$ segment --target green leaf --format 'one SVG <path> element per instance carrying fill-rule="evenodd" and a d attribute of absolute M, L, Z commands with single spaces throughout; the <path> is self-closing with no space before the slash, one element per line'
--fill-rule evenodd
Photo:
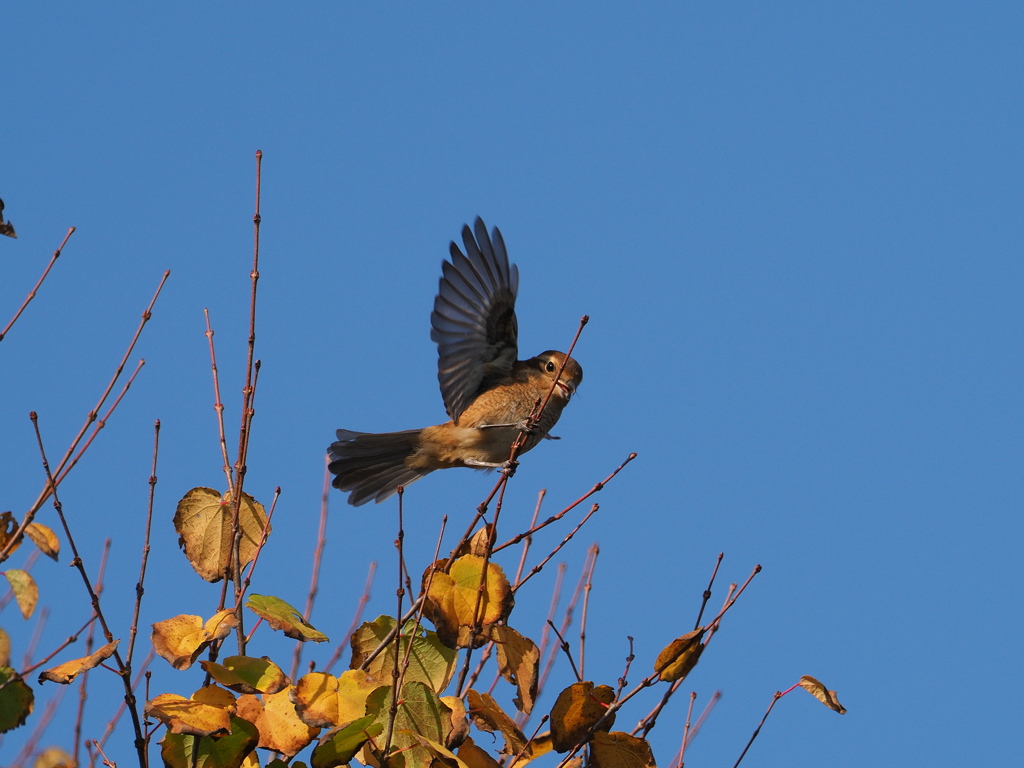
<path fill-rule="evenodd" d="M 34 693 L 13 668 L 0 666 L 0 733 L 5 733 L 22 725 L 33 710 L 34 704 Z"/>
<path fill-rule="evenodd" d="M 167 734 L 161 743 L 161 756 L 167 768 L 228 768 L 240 768 L 244 760 L 256 747 L 259 742 L 259 732 L 254 725 L 239 717 L 231 717 L 231 734 L 218 737 Z"/>
<path fill-rule="evenodd" d="M 448 732 L 451 728 L 450 709 L 442 703 L 435 692 L 427 685 L 416 680 L 403 686 L 394 721 L 394 729 L 388 762 L 389 768 L 429 768 L 434 755 L 410 734 L 402 731 L 410 731 L 438 743 L 443 743 Z M 392 686 L 384 686 L 372 692 L 367 699 L 367 714 L 374 716 L 375 722 L 386 728 L 389 719 L 392 696 Z M 373 757 L 380 762 L 382 756 L 374 752 Z"/>
<path fill-rule="evenodd" d="M 326 642 L 329 638 L 306 622 L 294 607 L 277 597 L 252 594 L 247 600 L 245 605 L 262 618 L 274 629 L 283 631 L 285 635 L 293 639 L 303 641 Z"/>
<path fill-rule="evenodd" d="M 223 664 L 205 661 L 200 662 L 201 666 L 216 682 L 240 693 L 256 693 L 273 694 L 288 686 L 289 681 L 283 670 L 266 657 L 258 658 L 243 656 L 232 656 L 223 659 Z"/>
<path fill-rule="evenodd" d="M 359 719 L 325 737 L 318 746 L 314 748 L 311 757 L 311 768 L 333 768 L 349 763 L 368 740 L 383 733 L 384 725 L 375 721 L 375 717 L 371 715 Z"/>
<path fill-rule="evenodd" d="M 423 682 L 438 694 L 444 691 L 454 675 L 458 653 L 441 642 L 436 633 L 422 630 L 412 638 L 415 622 L 408 621 L 399 640 L 398 659 L 404 661 L 411 641 L 412 647 L 409 656 L 409 665 L 404 678 L 406 683 L 416 681 Z M 353 635 L 351 642 L 353 652 L 351 669 L 361 668 L 362 664 L 392 630 L 396 620 L 389 616 L 381 616 L 372 622 L 365 622 Z M 395 661 L 396 644 L 392 641 L 387 648 L 370 662 L 366 669 L 367 676 L 381 684 L 391 683 Z"/>

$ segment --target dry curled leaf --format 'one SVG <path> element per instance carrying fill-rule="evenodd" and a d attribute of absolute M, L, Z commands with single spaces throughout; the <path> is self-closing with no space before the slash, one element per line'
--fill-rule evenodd
<path fill-rule="evenodd" d="M 215 640 L 225 638 L 237 624 L 237 617 L 231 609 L 220 611 L 204 623 L 201 617 L 192 615 L 181 615 L 153 624 L 151 638 L 155 652 L 170 663 L 176 669 L 183 670 L 189 668 L 208 645 Z"/>
<path fill-rule="evenodd" d="M 703 626 L 698 628 L 674 640 L 659 653 L 654 665 L 655 672 L 659 674 L 662 682 L 673 682 L 684 678 L 696 665 L 705 647 L 701 642 L 706 631 Z"/>
<path fill-rule="evenodd" d="M 59 556 L 60 546 L 59 540 L 53 530 L 46 526 L 36 522 L 32 522 L 26 526 L 25 533 L 33 542 L 41 552 L 57 562 Z"/>
<path fill-rule="evenodd" d="M 229 734 L 231 726 L 231 714 L 228 709 L 185 698 L 176 694 L 160 694 L 146 704 L 145 714 L 166 725 L 170 733 L 198 736 Z"/>
<path fill-rule="evenodd" d="M 518 695 L 513 701 L 518 710 L 527 715 L 531 713 L 537 694 L 540 653 L 538 647 L 529 639 L 507 625 L 494 625 L 491 629 L 490 635 L 495 644 L 499 669 L 502 676 L 517 688 Z"/>
<path fill-rule="evenodd" d="M 197 487 L 188 491 L 178 504 L 174 517 L 175 530 L 179 535 L 179 543 L 196 572 L 205 580 L 212 583 L 221 581 L 230 565 L 234 508 L 230 494 L 223 495 L 211 488 Z M 267 518 L 264 508 L 250 495 L 243 493 L 238 515 L 238 522 L 241 534 L 239 549 L 240 568 L 246 566 L 255 556 Z"/>
<path fill-rule="evenodd" d="M 476 692 L 473 688 L 468 690 L 466 700 L 470 716 L 477 728 L 489 732 L 499 731 L 506 741 L 500 754 L 509 755 L 517 755 L 522 751 L 527 742 L 526 737 L 511 718 L 503 711 L 489 694 Z"/>
<path fill-rule="evenodd" d="M 0 514 L 0 550 L 6 547 L 10 541 L 15 535 L 18 529 L 18 522 L 10 511 L 6 511 Z M 8 557 L 20 546 L 21 540 L 14 544 L 8 553 Z"/>
<path fill-rule="evenodd" d="M 805 675 L 799 680 L 799 685 L 828 707 L 840 714 L 845 714 L 847 710 L 839 702 L 835 691 L 826 689 L 823 683 L 811 676 Z"/>
<path fill-rule="evenodd" d="M 70 684 L 80 673 L 94 668 L 113 655 L 120 640 L 116 640 L 105 645 L 90 655 L 63 663 L 40 673 L 37 680 L 41 685 L 44 681 L 49 681 L 64 685 Z"/>
<path fill-rule="evenodd" d="M 604 717 L 615 696 L 614 690 L 607 685 L 595 686 L 591 681 L 574 683 L 560 693 L 551 712 L 551 732 L 553 749 L 558 752 L 565 752 L 586 741 L 590 730 Z M 614 723 L 614 714 L 603 720 L 600 730 L 607 731 Z"/>
<path fill-rule="evenodd" d="M 0 627 L 0 667 L 4 667 L 9 666 L 10 658 L 10 652 L 11 648 L 10 643 L 10 639 L 7 633 Z"/>

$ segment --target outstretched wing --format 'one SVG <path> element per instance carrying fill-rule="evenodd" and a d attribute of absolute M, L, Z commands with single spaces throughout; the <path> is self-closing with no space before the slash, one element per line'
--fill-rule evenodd
<path fill-rule="evenodd" d="M 451 262 L 443 262 L 439 290 L 431 317 L 431 339 L 439 345 L 438 378 L 448 416 L 455 421 L 477 395 L 496 381 L 508 375 L 517 359 L 517 323 L 514 307 L 518 284 L 518 269 L 510 264 L 502 237 L 498 229 L 494 227 L 490 238 L 483 220 L 477 217 L 473 230 L 464 225 L 462 232 L 465 255 L 453 241 L 450 246 Z"/>

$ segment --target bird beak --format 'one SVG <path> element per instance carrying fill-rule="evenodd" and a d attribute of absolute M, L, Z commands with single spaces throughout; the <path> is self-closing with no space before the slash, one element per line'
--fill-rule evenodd
<path fill-rule="evenodd" d="M 557 382 L 557 386 L 562 392 L 567 400 L 571 398 L 571 396 L 575 394 L 576 388 L 571 382 L 560 381 Z"/>

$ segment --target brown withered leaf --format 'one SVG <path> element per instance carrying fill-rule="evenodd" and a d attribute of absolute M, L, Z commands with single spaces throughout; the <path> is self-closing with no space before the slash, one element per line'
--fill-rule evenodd
<path fill-rule="evenodd" d="M 662 681 L 671 682 L 682 679 L 695 667 L 705 647 L 701 642 L 706 631 L 706 627 L 700 627 L 695 630 L 675 639 L 659 653 L 654 665 L 655 672 L 659 674 Z"/>
<path fill-rule="evenodd" d="M 265 620 L 273 629 L 283 631 L 286 636 L 301 641 L 326 642 L 329 638 L 309 624 L 295 608 L 280 598 L 255 594 L 251 594 L 245 603 L 248 608 Z"/>
<path fill-rule="evenodd" d="M 449 749 L 454 749 L 460 746 L 469 735 L 469 724 L 466 707 L 462 699 L 456 696 L 440 696 L 441 702 L 451 710 L 450 714 L 451 728 L 445 739 L 445 746 Z"/>
<path fill-rule="evenodd" d="M 15 670 L 6 666 L 0 666 L 0 735 L 21 726 L 32 712 L 34 707 L 34 694 L 32 690 Z"/>
<path fill-rule="evenodd" d="M 556 700 L 551 713 L 551 733 L 553 749 L 558 752 L 566 752 L 587 739 L 588 732 L 604 716 L 615 697 L 614 690 L 606 685 L 595 686 L 591 681 L 575 683 L 562 691 Z M 607 731 L 614 723 L 615 718 L 614 714 L 603 721 L 600 730 Z"/>
<path fill-rule="evenodd" d="M 145 714 L 165 724 L 170 733 L 197 736 L 205 736 L 227 734 L 231 728 L 231 714 L 228 709 L 185 698 L 176 694 L 161 694 L 146 703 Z"/>
<path fill-rule="evenodd" d="M 840 714 L 845 714 L 847 710 L 839 702 L 837 696 L 836 691 L 827 689 L 825 685 L 812 676 L 805 675 L 799 680 L 799 685 L 828 707 Z"/>
<path fill-rule="evenodd" d="M 490 631 L 490 637 L 495 643 L 500 674 L 509 682 L 516 686 L 518 695 L 513 701 L 518 710 L 528 715 L 532 712 L 537 693 L 540 653 L 538 647 L 529 639 L 506 625 L 493 625 Z"/>
<path fill-rule="evenodd" d="M 10 510 L 0 513 L 0 550 L 7 546 L 8 542 L 13 538 L 17 531 L 19 526 L 17 521 Z M 13 546 L 8 554 L 8 558 L 21 545 L 21 540 Z"/>
<path fill-rule="evenodd" d="M 404 662 L 408 657 L 408 666 L 403 678 L 405 682 L 418 681 L 423 682 L 439 693 L 447 687 L 453 677 L 457 660 L 457 651 L 445 646 L 434 632 L 426 631 L 411 620 L 406 623 L 397 644 L 398 659 Z M 352 669 L 360 668 L 394 629 L 395 621 L 392 617 L 383 615 L 371 622 L 364 622 L 353 634 L 351 640 L 352 654 L 351 665 Z M 395 663 L 396 643 L 392 641 L 366 665 L 366 674 L 370 680 L 376 681 L 378 685 L 390 684 Z"/>
<path fill-rule="evenodd" d="M 525 735 L 515 724 L 513 720 L 500 708 L 492 697 L 486 693 L 480 693 L 470 688 L 466 698 L 470 716 L 477 728 L 489 732 L 500 731 L 505 741 L 501 754 L 510 755 L 517 755 L 522 751 L 527 742 Z"/>
<path fill-rule="evenodd" d="M 485 634 L 474 635 L 473 628 L 478 625 L 482 631 L 508 617 L 514 604 L 514 597 L 504 571 L 496 563 L 487 563 L 486 578 L 484 578 L 484 558 L 470 554 L 460 557 L 451 563 L 448 572 L 428 569 L 423 580 L 424 585 L 429 584 L 424 612 L 434 625 L 441 640 L 448 648 L 478 647 L 488 641 Z M 482 582 L 486 582 L 486 589 L 482 594 L 479 589 Z"/>
<path fill-rule="evenodd" d="M 41 552 L 57 562 L 59 556 L 60 546 L 59 540 L 53 530 L 46 526 L 38 523 L 32 522 L 26 526 L 25 533 L 33 542 Z"/>
<path fill-rule="evenodd" d="M 500 768 L 500 764 L 487 752 L 474 743 L 473 738 L 466 738 L 462 745 L 458 746 L 457 754 L 461 761 L 469 768 Z M 516 765 L 521 765 L 521 763 L 516 763 Z"/>
<path fill-rule="evenodd" d="M 188 669 L 208 645 L 215 640 L 225 638 L 237 624 L 237 617 L 230 608 L 220 611 L 204 623 L 201 617 L 192 615 L 181 615 L 153 624 L 151 639 L 155 652 L 167 661 L 176 669 L 181 670 Z"/>
<path fill-rule="evenodd" d="M 105 645 L 90 655 L 63 663 L 40 673 L 37 680 L 41 685 L 44 681 L 49 681 L 64 685 L 70 684 L 80 673 L 94 668 L 113 655 L 118 645 L 119 639 Z"/>
<path fill-rule="evenodd" d="M 649 743 L 644 739 L 622 732 L 599 732 L 595 733 L 590 745 L 591 763 L 595 768 L 656 768 L 654 757 Z"/>
<path fill-rule="evenodd" d="M 211 488 L 197 487 L 188 491 L 178 504 L 174 517 L 175 530 L 179 535 L 179 543 L 196 572 L 207 581 L 213 583 L 221 580 L 230 564 L 233 506 L 230 494 L 223 495 Z M 254 558 L 267 518 L 264 507 L 244 492 L 239 510 L 239 525 L 241 532 L 239 552 L 240 566 L 244 567 Z"/>
<path fill-rule="evenodd" d="M 530 743 L 530 748 L 529 753 L 524 755 L 513 763 L 509 768 L 522 768 L 528 763 L 553 751 L 553 743 L 550 731 L 537 734 Z M 566 768 L 571 768 L 572 761 L 566 765 Z"/>
<path fill-rule="evenodd" d="M 286 687 L 289 683 L 287 675 L 267 657 L 230 656 L 223 659 L 221 664 L 202 660 L 200 663 L 204 670 L 218 683 L 240 693 L 275 693 Z"/>
<path fill-rule="evenodd" d="M 30 618 L 34 612 L 38 599 L 38 588 L 32 576 L 26 571 L 18 569 L 7 569 L 5 575 L 24 619 Z"/>

